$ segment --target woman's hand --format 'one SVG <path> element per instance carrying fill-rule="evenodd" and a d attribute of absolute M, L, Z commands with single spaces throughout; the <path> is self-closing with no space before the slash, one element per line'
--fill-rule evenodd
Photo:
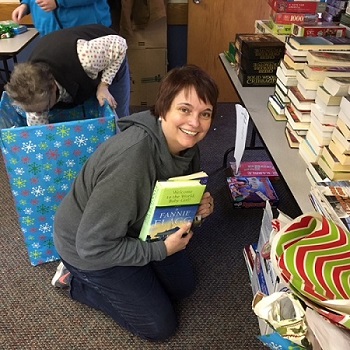
<path fill-rule="evenodd" d="M 97 89 L 96 96 L 100 106 L 102 107 L 103 106 L 105 101 L 107 101 L 110 106 L 114 109 L 117 107 L 117 103 L 114 98 L 110 93 L 108 87 L 110 86 L 109 85 L 101 81 L 98 86 Z"/>
<path fill-rule="evenodd" d="M 28 14 L 28 6 L 26 4 L 22 4 L 16 8 L 12 13 L 12 20 L 17 23 L 19 23 L 22 18 Z"/>
<path fill-rule="evenodd" d="M 200 205 L 197 212 L 197 216 L 199 216 L 203 219 L 209 216 L 213 212 L 214 208 L 214 202 L 213 198 L 210 194 L 209 192 L 205 192 L 203 195 Z"/>
<path fill-rule="evenodd" d="M 193 235 L 192 231 L 190 231 L 191 225 L 191 223 L 188 223 L 188 224 L 182 227 L 177 231 L 175 233 L 171 234 L 166 238 L 164 242 L 166 246 L 167 254 L 167 256 L 169 256 L 186 248 L 186 247 Z"/>

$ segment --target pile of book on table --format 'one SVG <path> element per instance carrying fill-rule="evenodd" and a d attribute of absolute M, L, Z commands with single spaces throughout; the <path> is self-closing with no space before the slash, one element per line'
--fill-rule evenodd
<path fill-rule="evenodd" d="M 276 70 L 280 60 L 284 54 L 284 43 L 272 35 L 270 34 L 243 34 L 237 33 L 234 42 L 229 42 L 229 52 L 235 52 L 235 58 L 237 73 L 242 86 L 274 86 L 276 82 Z"/>

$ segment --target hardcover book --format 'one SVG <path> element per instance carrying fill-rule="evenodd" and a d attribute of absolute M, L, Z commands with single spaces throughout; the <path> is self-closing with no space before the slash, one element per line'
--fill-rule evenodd
<path fill-rule="evenodd" d="M 258 87 L 275 86 L 277 78 L 275 74 L 252 74 L 246 73 L 243 69 L 239 68 L 238 71 L 238 78 L 240 81 L 243 87 Z"/>
<path fill-rule="evenodd" d="M 227 178 L 227 182 L 230 194 L 235 208 L 254 208 L 265 207 L 267 199 L 270 202 L 271 206 L 276 207 L 279 201 L 279 200 L 271 182 L 268 177 L 238 177 L 232 176 Z"/>
<path fill-rule="evenodd" d="M 242 54 L 250 59 L 255 60 L 278 60 L 282 58 L 284 54 L 284 42 L 282 42 L 271 34 L 245 34 L 237 33 L 235 39 L 235 46 Z"/>
<path fill-rule="evenodd" d="M 168 179 L 167 181 L 157 181 L 152 195 L 150 205 L 140 232 L 139 238 L 144 241 L 152 242 L 153 241 L 164 240 L 169 235 L 177 230 L 186 223 L 194 221 L 201 200 L 206 187 L 207 174 L 201 172 L 187 176 Z"/>
<path fill-rule="evenodd" d="M 247 74 L 274 74 L 279 64 L 278 61 L 253 61 L 249 59 L 248 59 L 244 56 L 238 51 L 235 56 L 235 60 Z"/>

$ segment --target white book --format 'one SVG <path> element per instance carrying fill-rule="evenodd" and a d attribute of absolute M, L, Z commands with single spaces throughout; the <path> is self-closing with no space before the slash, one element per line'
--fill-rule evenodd
<path fill-rule="evenodd" d="M 299 153 L 306 163 L 317 163 L 317 162 L 320 157 L 312 148 L 309 143 L 305 138 L 304 140 L 302 140 L 299 146 Z"/>
<path fill-rule="evenodd" d="M 279 66 L 276 71 L 276 75 L 279 80 L 280 78 L 280 80 L 286 87 L 295 86 L 297 85 L 297 80 L 295 76 L 286 76 L 283 71 L 281 67 Z"/>
<path fill-rule="evenodd" d="M 348 90 L 350 86 L 350 77 L 326 77 L 324 80 L 323 85 L 326 90 L 333 96 L 345 96 L 348 94 Z"/>
<path fill-rule="evenodd" d="M 285 95 L 283 92 L 277 84 L 275 86 L 275 94 L 278 98 L 279 100 L 285 104 L 290 102 L 290 100 L 286 93 Z"/>
<path fill-rule="evenodd" d="M 341 132 L 338 128 L 335 128 L 332 134 L 332 139 L 333 139 L 335 143 L 339 144 L 339 150 L 341 146 L 342 147 L 341 151 L 342 153 L 349 152 L 350 150 L 350 140 L 347 140 L 346 138 Z"/>
<path fill-rule="evenodd" d="M 305 138 L 309 143 L 309 144 L 317 155 L 321 155 L 322 151 L 323 146 L 324 148 L 323 142 L 320 142 L 318 138 L 315 134 L 314 130 L 310 130 L 310 127 L 309 129 L 305 137 Z"/>
<path fill-rule="evenodd" d="M 338 105 L 339 106 L 326 105 L 321 99 L 317 96 L 316 95 L 315 102 L 320 108 L 323 112 L 325 114 L 337 116 L 338 115 L 340 110 L 340 106 Z"/>
<path fill-rule="evenodd" d="M 280 62 L 280 66 L 285 76 L 290 77 L 295 77 L 296 75 L 296 70 L 291 67 L 282 59 Z"/>
<path fill-rule="evenodd" d="M 340 108 L 349 120 L 350 120 L 350 97 L 348 94 L 347 96 L 343 96 L 340 104 Z"/>
<path fill-rule="evenodd" d="M 287 87 L 277 78 L 276 82 L 276 86 L 278 86 L 284 94 L 287 94 L 288 92 L 288 87 Z"/>
<path fill-rule="evenodd" d="M 319 86 L 317 90 L 317 95 L 315 96 L 327 105 L 338 106 L 339 106 L 341 101 L 341 96 L 334 96 L 329 93 L 324 87 L 325 86 Z"/>
<path fill-rule="evenodd" d="M 285 106 L 279 101 L 275 95 L 270 95 L 269 97 L 269 101 L 272 106 L 277 113 L 278 114 L 284 114 Z"/>
<path fill-rule="evenodd" d="M 320 122 L 324 124 L 335 124 L 338 118 L 338 116 L 336 115 L 331 115 L 325 114 L 323 110 L 315 103 L 312 103 L 311 106 L 311 113 L 315 115 Z"/>
<path fill-rule="evenodd" d="M 322 85 L 322 81 L 310 80 L 307 78 L 304 72 L 305 71 L 298 71 L 296 75 L 297 83 L 299 83 L 304 89 L 317 90 L 318 86 Z"/>
<path fill-rule="evenodd" d="M 297 85 L 298 90 L 302 93 L 301 94 L 307 99 L 313 99 L 313 101 L 316 97 L 317 90 L 307 89 L 305 89 L 299 82 Z"/>

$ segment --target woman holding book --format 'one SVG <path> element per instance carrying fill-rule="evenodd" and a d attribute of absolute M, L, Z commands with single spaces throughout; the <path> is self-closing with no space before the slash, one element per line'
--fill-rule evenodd
<path fill-rule="evenodd" d="M 200 170 L 198 142 L 206 136 L 215 115 L 218 93 L 217 85 L 204 71 L 194 65 L 173 69 L 163 78 L 154 108 L 150 111 L 145 111 L 120 119 L 118 123 L 121 132 L 104 143 L 89 159 L 76 179 L 71 190 L 62 201 L 56 213 L 54 240 L 56 248 L 62 258 L 52 282 L 55 287 L 69 287 L 69 294 L 73 299 L 102 311 L 110 316 L 121 326 L 142 338 L 154 341 L 165 340 L 175 333 L 177 325 L 177 318 L 172 303 L 190 295 L 196 289 L 193 271 L 185 249 L 192 237 L 191 224 L 185 225 L 163 240 L 149 242 L 139 239 L 139 234 L 149 206 L 153 189 L 157 180 L 166 180 L 171 177 L 187 175 Z M 213 198 L 207 191 L 202 198 L 197 214 L 206 219 L 213 211 Z"/>

